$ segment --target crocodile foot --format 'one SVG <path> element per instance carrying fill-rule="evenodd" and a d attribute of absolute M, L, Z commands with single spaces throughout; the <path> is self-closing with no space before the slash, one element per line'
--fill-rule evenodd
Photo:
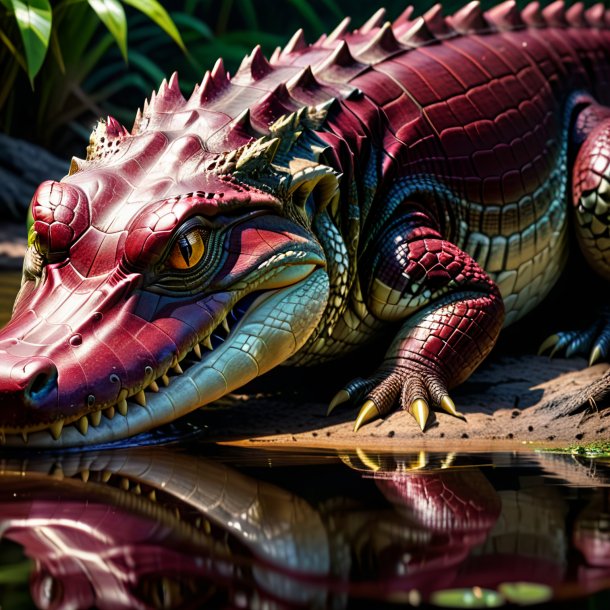
<path fill-rule="evenodd" d="M 581 330 L 561 331 L 549 336 L 541 345 L 538 352 L 539 355 L 549 352 L 549 358 L 563 351 L 566 357 L 581 354 L 589 354 L 589 367 L 601 360 L 609 359 L 610 351 L 610 308 L 604 308 L 598 320 L 586 328 Z"/>
<path fill-rule="evenodd" d="M 429 416 L 431 407 L 440 409 L 454 416 L 465 420 L 464 415 L 458 412 L 447 388 L 447 384 L 438 373 L 414 363 L 407 365 L 396 366 L 390 370 L 382 368 L 369 378 L 355 378 L 337 393 L 330 403 L 327 414 L 329 415 L 341 404 L 362 404 L 353 428 L 355 432 L 365 423 L 386 415 L 397 407 L 410 413 L 424 432 Z"/>

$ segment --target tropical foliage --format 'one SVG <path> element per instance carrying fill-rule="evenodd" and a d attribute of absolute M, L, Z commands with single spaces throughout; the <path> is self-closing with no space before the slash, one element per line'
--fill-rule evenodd
<path fill-rule="evenodd" d="M 378 1 L 357 3 L 348 0 L 288 0 L 271 4 L 268 0 L 172 0 L 161 3 L 157 0 L 0 0 L 0 130 L 40 143 L 63 154 L 80 152 L 96 118 L 109 113 L 129 125 L 137 108 L 163 78 L 178 69 L 184 91 L 188 91 L 218 57 L 223 57 L 229 70 L 235 70 L 243 57 L 258 43 L 268 55 L 276 46 L 285 44 L 295 30 L 302 26 L 310 42 L 332 28 L 347 14 L 352 15 L 355 28 L 380 6 Z M 384 0 L 390 18 L 396 17 L 405 7 L 406 0 Z M 422 0 L 415 10 L 423 11 L 433 4 L 434 0 Z M 450 12 L 461 0 L 452 0 L 446 8 Z"/>

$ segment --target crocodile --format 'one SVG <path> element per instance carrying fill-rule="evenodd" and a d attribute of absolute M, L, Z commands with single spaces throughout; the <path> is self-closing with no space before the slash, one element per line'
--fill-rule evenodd
<path fill-rule="evenodd" d="M 345 403 L 360 406 L 354 429 L 397 408 L 410 413 L 424 431 L 431 409 L 461 417 L 449 392 L 471 374 L 490 352 L 500 331 L 539 304 L 560 276 L 568 255 L 568 225 L 573 223 L 584 258 L 604 280 L 610 277 L 609 203 L 610 199 L 610 15 L 600 3 L 586 10 L 580 2 L 568 8 L 559 0 L 542 9 L 535 1 L 520 11 L 511 0 L 484 12 L 475 0 L 446 18 L 439 4 L 417 18 L 410 7 L 391 23 L 382 8 L 353 32 L 348 18 L 312 45 L 300 30 L 268 59 L 257 45 L 231 78 L 220 59 L 185 100 L 175 74 L 147 99 L 130 132 L 112 117 L 100 121 L 92 133 L 85 159 L 74 158 L 64 180 L 43 182 L 34 194 L 22 285 L 9 323 L 0 333 L 0 435 L 5 444 L 51 447 L 77 446 L 116 441 L 159 426 L 210 403 L 278 365 L 308 366 L 341 357 L 389 332 L 394 336 L 378 369 L 370 377 L 358 377 L 338 391 L 329 408 Z M 591 364 L 609 355 L 610 326 L 599 323 L 594 331 L 554 334 L 544 349 L 589 350 Z"/>

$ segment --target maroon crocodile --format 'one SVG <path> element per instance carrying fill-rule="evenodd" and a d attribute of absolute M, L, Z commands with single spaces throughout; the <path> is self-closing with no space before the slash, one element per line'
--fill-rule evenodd
<path fill-rule="evenodd" d="M 417 19 L 409 8 L 391 25 L 381 9 L 359 29 L 349 32 L 349 20 L 311 46 L 300 31 L 268 61 L 257 46 L 231 79 L 220 60 L 185 101 L 174 75 L 139 111 L 131 133 L 110 117 L 94 130 L 85 160 L 74 159 L 66 179 L 41 184 L 33 199 L 31 228 L 23 282 L 11 322 L 0 334 L 0 426 L 7 444 L 46 446 L 82 445 L 122 438 L 160 425 L 211 402 L 279 364 L 308 365 L 342 356 L 376 337 L 383 328 L 395 328 L 395 337 L 375 375 L 349 383 L 331 402 L 362 405 L 356 427 L 397 407 L 410 412 L 424 429 L 431 407 L 459 416 L 448 391 L 465 380 L 489 353 L 503 324 L 514 322 L 541 301 L 559 276 L 567 255 L 567 225 L 572 207 L 580 246 L 591 266 L 606 279 L 610 276 L 608 205 L 610 198 L 610 15 L 600 3 L 585 11 L 580 2 L 567 9 L 558 1 L 540 11 L 536 2 L 519 12 L 510 1 L 483 14 L 475 1 L 445 19 L 438 5 Z M 608 356 L 609 327 L 601 325 L 596 333 L 554 335 L 545 347 L 589 350 L 592 362 Z"/>

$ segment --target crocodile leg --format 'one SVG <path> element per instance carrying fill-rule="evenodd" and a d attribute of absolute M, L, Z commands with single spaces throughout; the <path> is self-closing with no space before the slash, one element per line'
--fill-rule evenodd
<path fill-rule="evenodd" d="M 441 232 L 424 208 L 413 205 L 410 210 L 389 226 L 376 241 L 368 285 L 368 307 L 380 320 L 402 323 L 380 367 L 372 377 L 353 381 L 345 389 L 352 401 L 365 400 L 356 423 L 356 428 L 372 418 L 385 415 L 397 405 L 411 413 L 424 429 L 431 407 L 439 407 L 454 415 L 458 415 L 448 390 L 464 381 L 485 358 L 493 346 L 502 325 L 504 309 L 498 289 L 479 265 L 466 253 L 442 237 Z"/>
<path fill-rule="evenodd" d="M 576 119 L 572 135 L 573 142 L 578 151 L 574 162 L 572 188 L 576 233 L 581 251 L 592 269 L 606 281 L 610 280 L 610 108 L 592 102 L 582 110 Z M 540 348 L 540 353 L 549 350 L 551 355 L 564 350 L 567 357 L 579 353 L 588 353 L 590 366 L 601 359 L 607 359 L 610 354 L 610 309 L 606 308 L 592 325 L 585 329 L 558 332 L 547 339 Z"/>

